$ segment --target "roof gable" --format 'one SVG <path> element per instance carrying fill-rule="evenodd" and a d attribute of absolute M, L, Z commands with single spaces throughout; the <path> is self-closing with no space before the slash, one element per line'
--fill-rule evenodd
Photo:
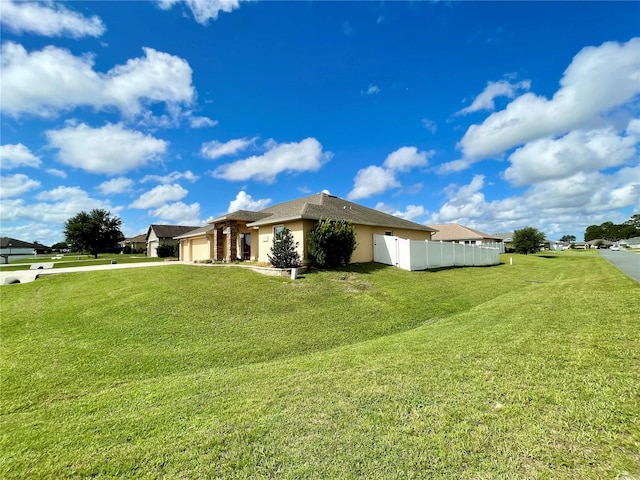
<path fill-rule="evenodd" d="M 41 244 L 37 244 L 16 239 L 8 237 L 0 237 L 0 248 L 9 248 L 9 244 L 11 244 L 11 248 L 26 248 L 42 250 L 47 250 L 51 248 Z"/>
<path fill-rule="evenodd" d="M 499 241 L 503 240 L 496 235 L 492 235 L 467 227 L 452 223 L 447 224 L 440 224 L 432 225 L 430 226 L 438 231 L 432 236 L 432 240 L 441 240 L 445 241 L 458 240 L 483 240 L 485 239 Z"/>
<path fill-rule="evenodd" d="M 168 225 L 164 225 L 152 224 L 150 226 L 145 239 L 149 239 L 149 234 L 153 231 L 157 238 L 173 238 L 177 236 L 181 235 L 189 231 L 199 228 L 200 227 L 194 226 Z"/>
<path fill-rule="evenodd" d="M 251 223 L 247 226 L 258 226 L 282 223 L 288 221 L 300 219 L 319 220 L 323 218 L 334 220 L 345 220 L 355 224 L 426 231 L 434 231 L 430 227 L 410 221 L 373 209 L 324 193 L 309 196 L 282 203 L 263 209 L 258 213 L 267 214 L 262 218 Z"/>

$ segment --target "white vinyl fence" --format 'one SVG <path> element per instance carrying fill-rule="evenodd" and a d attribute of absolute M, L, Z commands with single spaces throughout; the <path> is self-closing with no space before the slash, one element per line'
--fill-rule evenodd
<path fill-rule="evenodd" d="M 500 252 L 498 248 L 460 244 L 458 243 L 409 240 L 391 236 L 379 235 L 374 235 L 374 262 L 395 266 L 407 270 L 420 270 L 456 266 L 483 266 L 498 265 Z"/>

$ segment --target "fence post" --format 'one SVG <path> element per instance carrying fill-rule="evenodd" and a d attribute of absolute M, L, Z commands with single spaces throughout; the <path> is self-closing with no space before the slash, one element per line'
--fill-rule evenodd
<path fill-rule="evenodd" d="M 426 251 L 425 249 L 426 257 L 426 263 L 427 269 L 430 267 L 429 262 L 429 241 L 427 240 L 425 240 L 425 245 Z"/>

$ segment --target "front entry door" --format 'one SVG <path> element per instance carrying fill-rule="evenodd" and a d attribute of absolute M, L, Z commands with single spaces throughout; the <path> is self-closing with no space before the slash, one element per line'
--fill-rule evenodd
<path fill-rule="evenodd" d="M 242 256 L 243 260 L 250 260 L 251 256 L 251 234 L 249 233 L 245 233 L 244 236 L 242 246 Z"/>

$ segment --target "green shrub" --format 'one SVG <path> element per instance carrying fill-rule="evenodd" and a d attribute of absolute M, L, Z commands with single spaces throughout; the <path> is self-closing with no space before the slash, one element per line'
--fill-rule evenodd
<path fill-rule="evenodd" d="M 301 264 L 300 257 L 297 251 L 299 243 L 294 241 L 293 236 L 290 230 L 286 228 L 274 235 L 271 255 L 267 255 L 269 261 L 275 268 L 286 268 L 297 267 Z"/>
<path fill-rule="evenodd" d="M 157 254 L 159 258 L 175 257 L 176 255 L 176 246 L 172 244 L 160 244 L 156 249 Z"/>
<path fill-rule="evenodd" d="M 355 230 L 351 222 L 344 220 L 337 220 L 321 219 L 310 233 L 309 238 L 309 253 L 314 264 L 315 265 L 322 268 L 332 268 L 350 263 L 352 255 L 356 247 Z"/>

